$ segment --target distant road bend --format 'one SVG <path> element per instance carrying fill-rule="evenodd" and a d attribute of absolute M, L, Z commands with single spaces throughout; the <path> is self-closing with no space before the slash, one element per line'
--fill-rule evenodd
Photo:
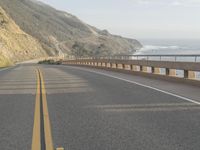
<path fill-rule="evenodd" d="M 200 96 L 199 87 L 190 85 L 126 74 L 98 69 L 74 66 L 60 65 L 50 65 L 22 64 L 11 68 L 0 70 L 0 133 L 1 137 L 0 144 L 0 149 L 5 150 L 54 150 L 55 148 L 69 150 L 199 150 L 200 144 Z"/>

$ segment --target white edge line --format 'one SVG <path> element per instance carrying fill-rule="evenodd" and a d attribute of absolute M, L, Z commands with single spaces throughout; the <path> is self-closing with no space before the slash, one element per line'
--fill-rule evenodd
<path fill-rule="evenodd" d="M 200 102 L 197 101 L 186 97 L 171 93 L 172 92 L 168 92 L 154 87 L 146 85 L 133 81 L 125 79 L 111 75 L 104 73 L 93 71 L 86 69 L 85 69 L 78 67 L 66 66 L 64 67 L 69 67 L 77 69 L 86 71 L 97 74 L 102 75 L 116 79 L 124 81 L 130 83 L 138 85 L 144 87 L 157 91 L 162 93 L 176 97 L 184 100 L 187 101 L 191 102 L 195 104 L 200 105 Z"/>

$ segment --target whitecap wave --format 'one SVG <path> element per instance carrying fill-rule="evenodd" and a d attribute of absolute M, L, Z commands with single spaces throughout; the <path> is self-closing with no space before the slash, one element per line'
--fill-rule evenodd
<path fill-rule="evenodd" d="M 169 53 L 174 52 L 178 50 L 182 50 L 187 49 L 186 47 L 182 47 L 175 45 L 169 46 L 153 45 L 146 45 L 135 53 L 136 54 L 150 54 L 165 53 Z"/>
<path fill-rule="evenodd" d="M 182 47 L 178 46 L 160 46 L 150 45 L 146 45 L 140 50 L 143 51 L 156 50 L 169 49 L 182 49 Z"/>

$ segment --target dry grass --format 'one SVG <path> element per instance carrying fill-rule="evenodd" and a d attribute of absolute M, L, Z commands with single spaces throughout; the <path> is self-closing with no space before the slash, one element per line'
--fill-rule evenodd
<path fill-rule="evenodd" d="M 0 55 L 0 68 L 5 67 L 12 65 L 12 63 L 7 59 L 3 56 Z"/>

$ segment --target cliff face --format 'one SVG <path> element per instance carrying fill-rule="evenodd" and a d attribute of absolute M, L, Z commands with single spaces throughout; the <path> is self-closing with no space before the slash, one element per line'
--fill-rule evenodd
<path fill-rule="evenodd" d="M 104 30 L 102 31 L 83 22 L 76 17 L 66 12 L 59 11 L 47 5 L 35 0 L 0 0 L 0 4 L 12 18 L 21 29 L 33 37 L 40 41 L 40 43 L 45 51 L 49 55 L 57 55 L 59 51 L 61 51 L 69 55 L 83 56 L 94 55 L 102 55 L 125 54 L 131 54 L 142 47 L 140 43 L 137 40 L 124 38 L 119 36 L 111 35 L 108 31 Z"/>
<path fill-rule="evenodd" d="M 3 66 L 4 66 L 20 61 L 22 61 L 43 56 L 45 56 L 46 55 L 39 42 L 35 39 L 20 29 L 11 18 L 7 15 L 5 11 L 0 7 L 0 67 Z"/>

